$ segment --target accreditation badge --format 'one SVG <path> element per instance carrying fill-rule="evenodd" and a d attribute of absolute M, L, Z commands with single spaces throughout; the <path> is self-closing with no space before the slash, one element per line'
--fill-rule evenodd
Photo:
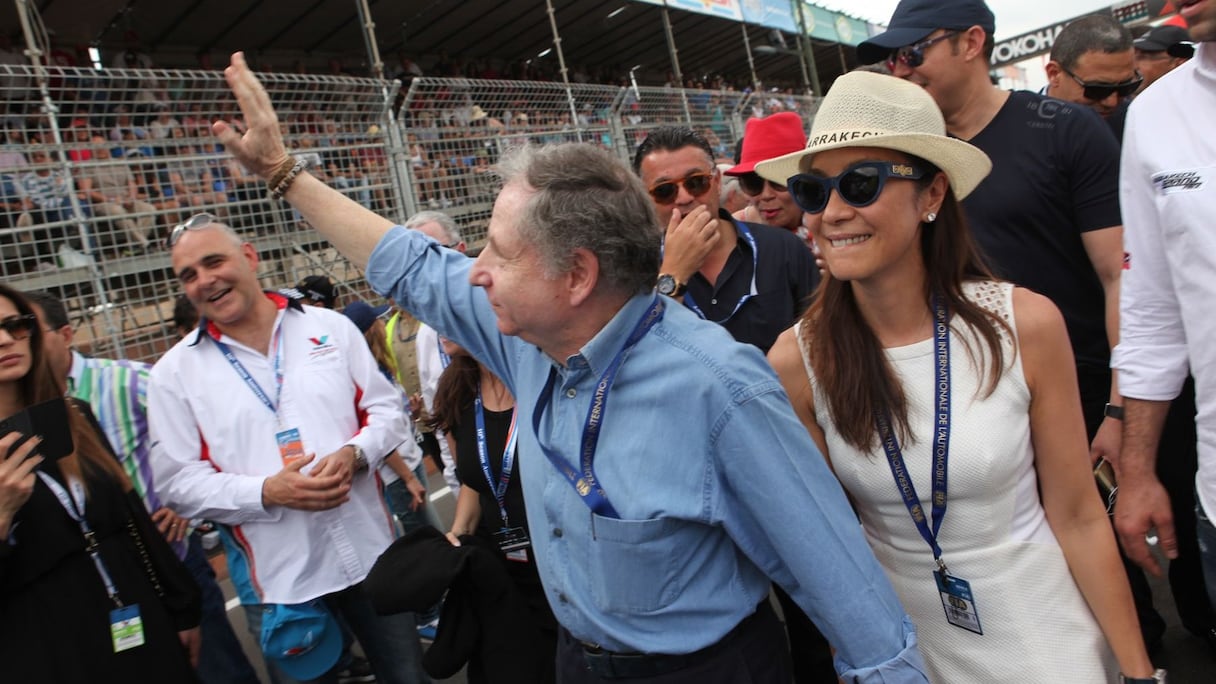
<path fill-rule="evenodd" d="M 114 652 L 117 653 L 143 645 L 145 641 L 143 627 L 138 605 L 134 604 L 110 611 L 110 623 Z"/>
<path fill-rule="evenodd" d="M 934 572 L 935 579 L 946 617 L 949 623 L 956 626 L 981 635 L 983 633 L 969 582 L 939 570 Z"/>
<path fill-rule="evenodd" d="M 511 553 L 517 551 L 530 548 L 530 540 L 525 530 L 521 527 L 505 527 L 494 533 L 494 539 L 499 548 L 510 557 Z"/>
<path fill-rule="evenodd" d="M 305 456 L 302 440 L 298 429 L 290 428 L 276 433 L 276 440 L 284 467 L 297 459 Z"/>

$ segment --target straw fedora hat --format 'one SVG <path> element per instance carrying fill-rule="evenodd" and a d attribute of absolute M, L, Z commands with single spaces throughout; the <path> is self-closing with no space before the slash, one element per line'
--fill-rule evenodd
<path fill-rule="evenodd" d="M 769 180 L 784 184 L 792 175 L 809 171 L 812 157 L 818 152 L 847 147 L 871 147 L 895 150 L 927 160 L 945 173 L 956 196 L 960 200 L 969 194 L 989 173 L 992 165 L 986 154 L 970 144 L 947 136 L 943 116 L 931 96 L 921 87 L 893 76 L 864 72 L 851 72 L 838 78 L 819 108 L 805 149 L 756 164 L 755 172 Z"/>

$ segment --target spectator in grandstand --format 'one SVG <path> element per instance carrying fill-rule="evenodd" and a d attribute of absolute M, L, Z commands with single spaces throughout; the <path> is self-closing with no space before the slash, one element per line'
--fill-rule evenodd
<path fill-rule="evenodd" d="M 1136 68 L 1143 78 L 1140 90 L 1142 92 L 1158 79 L 1187 61 L 1194 55 L 1195 47 L 1186 28 L 1168 24 L 1153 27 L 1139 38 L 1133 41 Z"/>
<path fill-rule="evenodd" d="M 913 630 L 861 534 L 852 511 L 758 351 L 653 292 L 659 268 L 662 230 L 644 185 L 608 151 L 584 143 L 524 150 L 502 163 L 506 184 L 496 201 L 487 246 L 475 262 L 436 247 L 432 240 L 368 212 L 305 172 L 286 178 L 296 162 L 288 157 L 270 100 L 238 52 L 226 74 L 250 126 L 244 137 L 219 121 L 214 131 L 241 161 L 284 191 L 284 197 L 349 258 L 367 269 L 369 281 L 481 360 L 518 397 L 541 397 L 518 421 L 522 481 L 529 521 L 540 532 L 530 538 L 551 606 L 559 621 L 558 679 L 586 683 L 626 673 L 659 682 L 789 681 L 785 640 L 767 598 L 771 578 L 783 584 L 807 611 L 817 616 L 834 645 L 838 670 L 846 681 L 925 682 Z M 583 430 L 598 385 L 613 395 Z M 764 444 L 768 458 L 740 458 Z M 610 439 L 585 440 L 602 428 Z"/>
<path fill-rule="evenodd" d="M 1048 79 L 1047 96 L 1089 106 L 1107 120 L 1141 87 L 1142 79 L 1135 66 L 1131 32 L 1110 14 L 1094 14 L 1072 21 L 1060 32 L 1053 43 L 1049 61 L 1045 68 Z"/>
<path fill-rule="evenodd" d="M 126 236 L 130 246 L 140 252 L 145 252 L 150 248 L 156 208 L 149 203 L 140 199 L 134 175 L 127 164 L 113 162 L 105 139 L 95 135 L 92 140 L 95 162 L 81 167 L 78 179 L 80 193 L 90 203 L 94 217 L 110 219 Z"/>
<path fill-rule="evenodd" d="M 181 123 L 173 114 L 168 104 L 162 103 L 158 103 L 154 108 L 157 116 L 148 124 L 148 130 L 153 140 L 168 140 L 175 137 L 175 131 L 184 130 Z"/>
<path fill-rule="evenodd" d="M 811 240 L 802 222 L 803 213 L 783 184 L 765 180 L 754 172 L 755 163 L 803 149 L 806 141 L 802 118 L 793 112 L 780 112 L 764 118 L 752 118 L 747 121 L 738 164 L 724 172 L 727 176 L 737 177 L 741 188 L 746 195 L 760 222 L 793 232 L 809 244 Z"/>
<path fill-rule="evenodd" d="M 167 161 L 166 166 L 174 197 L 182 207 L 218 207 L 226 204 L 226 198 L 222 192 L 217 191 L 215 183 L 216 179 L 207 160 L 201 158 L 195 146 L 189 143 L 179 146 L 177 155 Z"/>
<path fill-rule="evenodd" d="M 129 106 L 124 104 L 116 106 L 114 110 L 115 122 L 109 132 L 109 136 L 112 141 L 121 142 L 133 139 L 141 142 L 150 138 L 148 130 L 134 123 Z"/>
<path fill-rule="evenodd" d="M 18 217 L 17 226 L 24 228 L 36 225 L 54 224 L 71 220 L 76 217 L 73 209 L 68 176 L 62 169 L 55 168 L 46 148 L 36 144 L 29 153 L 31 170 L 20 177 L 17 187 L 24 212 Z M 68 237 L 69 229 L 61 225 L 51 225 L 33 232 L 34 249 L 41 268 L 55 267 L 58 244 Z"/>
<path fill-rule="evenodd" d="M 172 186 L 168 177 L 168 172 L 158 169 L 157 164 L 150 160 L 146 160 L 139 163 L 132 163 L 128 165 L 134 175 L 137 189 L 137 198 L 153 206 L 157 212 L 162 218 L 162 222 L 170 226 L 180 221 L 179 214 L 173 210 L 183 207 L 173 195 Z"/>
<path fill-rule="evenodd" d="M 701 318 L 721 323 L 735 338 L 766 351 L 776 339 L 804 310 L 819 278 L 813 257 L 802 241 L 791 232 L 766 225 L 740 222 L 719 207 L 720 181 L 708 142 L 694 130 L 682 127 L 660 127 L 651 131 L 635 151 L 633 167 L 649 191 L 660 221 L 666 228 L 659 292 L 676 298 Z"/>
<path fill-rule="evenodd" d="M 201 591 L 201 647 L 195 671 L 203 684 L 256 684 L 258 679 L 231 627 L 225 606 L 225 600 L 202 546 L 200 537 L 190 529 L 191 523 L 160 503 L 153 480 L 147 417 L 147 385 L 150 366 L 139 362 L 86 357 L 73 347 L 74 332 L 63 303 L 52 294 L 42 291 L 25 293 L 45 332 L 43 345 L 45 357 L 54 377 L 66 390 L 67 395 L 89 404 L 110 446 L 161 535 L 168 541 L 191 574 Z"/>
<path fill-rule="evenodd" d="M 1093 110 L 1025 91 L 1008 92 L 992 84 L 988 74 L 996 19 L 982 0 L 901 0 L 886 31 L 859 44 L 857 53 L 862 63 L 886 62 L 893 75 L 925 87 L 941 109 L 950 135 L 984 150 L 993 163 L 993 170 L 962 203 L 970 228 L 995 275 L 1049 297 L 1062 313 L 1069 331 L 1092 460 L 1117 458 L 1121 442 L 1120 397 L 1110 370 L 1110 348 L 1118 339 L 1119 282 L 1123 261 L 1122 229 L 1118 203 L 1118 143 L 1110 129 Z M 1133 586 L 1145 642 L 1151 649 L 1164 632 L 1164 624 L 1151 608 L 1151 599 Z"/>
<path fill-rule="evenodd" d="M 298 299 L 261 291 L 257 279 L 257 253 L 228 227 L 205 214 L 177 227 L 170 238 L 171 262 L 184 290 L 207 323 L 167 352 L 152 369 L 148 401 L 153 442 L 153 466 L 160 496 L 184 516 L 204 516 L 220 524 L 231 572 L 252 634 L 259 641 L 276 681 L 291 682 L 320 678 L 337 665 L 344 641 L 333 611 L 354 632 L 373 666 L 377 680 L 385 684 L 426 683 L 413 615 L 376 616 L 361 585 L 374 559 L 391 543 L 392 533 L 373 473 L 405 437 L 399 398 L 376 369 L 374 359 L 354 326 L 339 313 L 301 305 Z M 284 621 L 303 615 L 312 627 L 310 640 L 282 641 Z"/>
<path fill-rule="evenodd" d="M 66 142 L 69 147 L 67 151 L 68 158 L 74 161 L 87 161 L 93 158 L 93 145 L 88 120 L 84 118 L 74 118 L 66 132 Z"/>

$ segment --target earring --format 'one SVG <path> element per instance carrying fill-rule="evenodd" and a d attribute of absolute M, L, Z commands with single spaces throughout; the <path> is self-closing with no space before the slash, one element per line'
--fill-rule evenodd
<path fill-rule="evenodd" d="M 937 213 L 929 212 L 925 218 L 925 223 L 933 223 L 937 217 Z"/>

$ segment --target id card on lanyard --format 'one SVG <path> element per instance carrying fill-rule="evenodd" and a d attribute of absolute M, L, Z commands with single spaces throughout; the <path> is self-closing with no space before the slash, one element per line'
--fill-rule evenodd
<path fill-rule="evenodd" d="M 934 314 L 934 392 L 936 406 L 934 428 L 931 519 L 927 521 L 914 485 L 909 474 L 889 417 L 884 411 L 875 414 L 875 423 L 896 485 L 918 531 L 930 547 L 938 568 L 934 573 L 934 579 L 947 621 L 951 624 L 978 634 L 983 634 L 970 583 L 960 577 L 950 574 L 938 542 L 938 536 L 946 510 L 950 424 L 951 420 L 950 335 L 948 310 L 938 295 L 931 297 Z"/>
<path fill-rule="evenodd" d="M 619 515 L 608 499 L 595 475 L 593 464 L 600 431 L 610 392 L 617 372 L 627 354 L 663 316 L 664 306 L 662 299 L 656 295 L 628 338 L 622 348 L 608 365 L 598 381 L 585 423 L 580 444 L 580 469 L 576 470 L 563 456 L 544 444 L 541 439 L 540 420 L 552 397 L 556 384 L 557 370 L 551 367 L 548 379 L 537 401 L 533 414 L 533 427 L 539 447 L 551 463 L 566 479 L 583 501 L 594 513 L 608 518 L 619 519 Z"/>
<path fill-rule="evenodd" d="M 306 455 L 298 428 L 289 428 L 283 425 L 280 411 L 284 378 L 283 364 L 284 348 L 282 329 L 282 322 L 275 330 L 271 345 L 274 350 L 273 362 L 276 394 L 273 401 L 227 344 L 218 339 L 212 338 L 215 343 L 230 365 L 259 400 L 274 414 L 277 428 L 275 436 L 282 463 L 285 466 Z"/>
<path fill-rule="evenodd" d="M 109 620 L 113 649 L 117 653 L 143 645 L 146 641 L 138 604 L 124 604 L 100 554 L 100 546 L 85 517 L 86 494 L 82 483 L 73 477 L 69 481 L 70 493 L 54 478 L 42 471 L 37 471 L 37 475 L 56 497 L 70 518 L 77 523 L 86 542 L 85 550 L 91 559 L 109 598 L 115 607 L 110 612 Z"/>

